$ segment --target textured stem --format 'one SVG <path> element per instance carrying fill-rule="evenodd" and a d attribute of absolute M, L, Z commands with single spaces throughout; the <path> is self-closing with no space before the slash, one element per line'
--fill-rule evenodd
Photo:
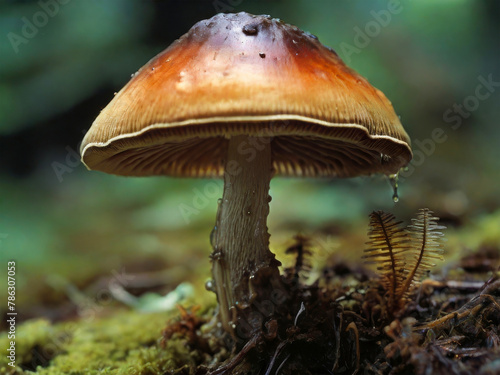
<path fill-rule="evenodd" d="M 269 210 L 269 186 L 272 173 L 270 138 L 258 138 L 243 136 L 235 136 L 230 139 L 225 167 L 224 182 L 224 193 L 217 217 L 216 228 L 214 235 L 212 259 L 213 263 L 212 270 L 217 295 L 219 300 L 221 321 L 225 329 L 231 333 L 239 310 L 248 307 L 255 297 L 251 284 L 253 278 L 259 270 L 266 268 L 276 268 L 278 263 L 269 249 L 269 236 L 266 223 Z"/>

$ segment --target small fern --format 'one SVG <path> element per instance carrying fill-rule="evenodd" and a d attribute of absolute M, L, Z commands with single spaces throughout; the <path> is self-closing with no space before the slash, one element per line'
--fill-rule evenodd
<path fill-rule="evenodd" d="M 405 277 L 405 282 L 400 292 L 401 297 L 407 297 L 411 286 L 417 284 L 425 272 L 435 266 L 434 260 L 444 260 L 442 244 L 444 234 L 438 231 L 447 228 L 437 224 L 438 217 L 433 216 L 433 212 L 426 208 L 419 210 L 416 218 L 412 219 L 412 224 L 407 227 L 411 234 L 410 249 L 412 254 L 410 261 L 412 268 Z"/>
<path fill-rule="evenodd" d="M 405 262 L 404 253 L 408 251 L 408 245 L 410 241 L 408 234 L 405 230 L 400 227 L 401 221 L 396 221 L 395 215 L 379 211 L 370 213 L 370 227 L 368 235 L 370 240 L 366 244 L 370 247 L 364 251 L 366 253 L 363 257 L 369 263 L 377 265 L 378 270 L 384 287 L 388 294 L 388 306 L 391 311 L 398 303 L 398 296 L 401 286 L 404 282 Z"/>
<path fill-rule="evenodd" d="M 370 213 L 370 225 L 368 233 L 369 239 L 367 248 L 363 257 L 370 263 L 376 264 L 385 290 L 388 296 L 388 310 L 391 314 L 403 307 L 412 288 L 416 286 L 424 272 L 435 266 L 434 260 L 443 260 L 442 255 L 443 251 L 441 242 L 443 235 L 439 230 L 446 228 L 437 224 L 438 218 L 433 216 L 433 212 L 425 208 L 418 211 L 417 218 L 412 219 L 412 224 L 405 229 L 401 226 L 402 221 L 397 221 L 394 215 L 380 211 Z"/>

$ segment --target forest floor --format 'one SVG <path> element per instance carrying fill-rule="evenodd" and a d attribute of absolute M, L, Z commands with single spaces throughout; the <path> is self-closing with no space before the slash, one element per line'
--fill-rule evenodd
<path fill-rule="evenodd" d="M 53 303 L 49 308 L 58 319 L 32 318 L 16 325 L 15 337 L 15 366 L 11 366 L 7 355 L 0 356 L 0 373 L 53 375 L 68 374 L 398 374 L 500 374 L 500 214 L 496 212 L 474 226 L 461 228 L 448 238 L 444 262 L 424 274 L 421 283 L 397 303 L 389 301 L 390 297 L 383 271 L 376 271 L 360 259 L 346 258 L 334 253 L 324 259 L 319 267 L 313 259 L 317 251 L 314 237 L 295 236 L 286 248 L 291 261 L 281 271 L 288 293 L 287 301 L 256 305 L 255 312 L 261 316 L 261 329 L 251 331 L 237 353 L 232 352 L 234 340 L 215 325 L 216 300 L 212 294 L 204 290 L 202 281 L 179 285 L 166 295 L 159 294 L 141 276 L 126 288 L 118 287 L 110 294 L 91 304 L 83 292 L 68 291 L 70 301 L 66 303 Z M 9 349 L 10 340 L 4 331 L 0 336 L 0 347 Z M 87 304 L 77 315 L 67 306 L 71 304 Z M 103 281 L 96 277 L 94 285 Z M 114 299 L 128 302 L 126 306 Z M 462 246 L 466 242 L 473 245 Z"/>

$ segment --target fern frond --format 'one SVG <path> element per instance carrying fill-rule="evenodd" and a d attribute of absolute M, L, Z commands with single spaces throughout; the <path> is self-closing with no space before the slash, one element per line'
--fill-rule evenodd
<path fill-rule="evenodd" d="M 410 233 L 410 240 L 411 256 L 408 262 L 408 271 L 404 281 L 397 293 L 398 298 L 406 298 L 412 286 L 415 286 L 426 271 L 435 266 L 435 260 L 444 260 L 442 255 L 444 251 L 442 247 L 443 237 L 443 233 L 439 231 L 447 227 L 437 224 L 438 217 L 433 216 L 433 212 L 427 208 L 419 209 L 416 219 L 412 219 L 412 224 L 407 228 Z"/>
<path fill-rule="evenodd" d="M 370 225 L 368 233 L 369 241 L 367 242 L 368 248 L 364 250 L 365 254 L 363 258 L 368 260 L 368 262 L 377 265 L 384 286 L 389 295 L 389 308 L 391 309 L 398 304 L 398 291 L 404 282 L 405 270 L 405 262 L 404 253 L 408 251 L 409 237 L 407 233 L 400 225 L 402 222 L 396 220 L 394 215 L 380 211 L 375 211 L 370 214 Z"/>

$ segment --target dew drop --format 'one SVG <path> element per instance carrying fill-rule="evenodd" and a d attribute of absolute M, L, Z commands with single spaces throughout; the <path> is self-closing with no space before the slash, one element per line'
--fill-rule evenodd
<path fill-rule="evenodd" d="M 211 244 L 212 248 L 214 248 L 215 242 L 215 237 L 217 229 L 217 226 L 214 226 L 210 234 L 210 246 Z"/>
<path fill-rule="evenodd" d="M 214 292 L 215 294 L 215 285 L 214 281 L 210 279 L 211 280 L 207 280 L 205 284 L 205 289 L 208 291 Z"/>
<path fill-rule="evenodd" d="M 304 32 L 305 35 L 310 38 L 316 40 L 318 40 L 318 37 L 316 35 L 312 34 L 309 32 Z"/>

